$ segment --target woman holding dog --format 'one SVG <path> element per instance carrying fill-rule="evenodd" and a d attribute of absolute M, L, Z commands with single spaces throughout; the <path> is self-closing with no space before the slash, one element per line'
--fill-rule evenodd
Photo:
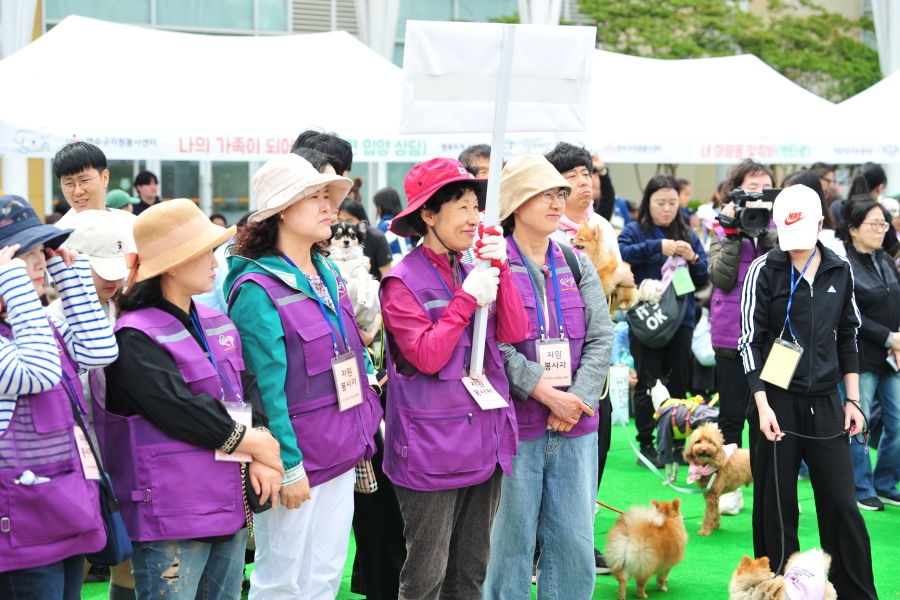
<path fill-rule="evenodd" d="M 405 521 L 407 557 L 400 576 L 400 599 L 480 599 L 490 553 L 490 534 L 499 499 L 502 473 L 510 475 L 518 440 L 515 408 L 510 403 L 509 385 L 498 343 L 517 343 L 529 337 L 528 320 L 507 259 L 507 245 L 498 229 L 479 227 L 480 211 L 485 205 L 486 180 L 472 179 L 462 163 L 452 159 L 433 159 L 412 168 L 404 183 L 409 206 L 392 220 L 391 230 L 399 236 L 422 235 L 423 243 L 411 251 L 382 280 L 382 308 L 387 337 L 387 357 L 391 391 L 387 397 L 384 470 L 395 485 Z M 488 307 L 483 374 L 477 381 L 468 378 L 473 336 L 473 315 L 477 307 Z M 478 257 L 494 261 L 494 266 L 480 271 L 459 262 L 460 254 L 475 243 Z"/>
<path fill-rule="evenodd" d="M 255 175 L 252 183 L 259 207 L 236 237 L 225 287 L 232 315 L 246 347 L 245 359 L 256 372 L 271 431 L 279 443 L 285 472 L 280 493 L 281 507 L 255 516 L 256 566 L 251 577 L 250 599 L 288 598 L 334 599 L 339 588 L 347 553 L 354 506 L 355 466 L 375 453 L 374 434 L 383 415 L 376 394 L 369 386 L 375 376 L 354 322 L 354 312 L 337 270 L 321 253 L 331 235 L 331 217 L 352 186 L 352 181 L 333 172 L 319 173 L 308 161 L 293 153 L 269 160 Z"/>
<path fill-rule="evenodd" d="M 568 198 L 570 186 L 549 161 L 539 155 L 522 155 L 511 160 L 504 168 L 501 183 L 500 213 L 513 278 L 527 312 L 532 334 L 517 344 L 501 344 L 518 424 L 519 451 L 513 458 L 513 474 L 503 479 L 499 508 L 491 536 L 491 559 L 483 593 L 485 600 L 528 597 L 535 537 L 542 547 L 537 569 L 537 597 L 590 598 L 596 583 L 593 532 L 593 511 L 597 487 L 599 400 L 607 373 L 612 342 L 612 328 L 601 282 L 588 256 L 579 259 L 580 274 L 571 272 L 561 246 L 552 240 Z"/>
<path fill-rule="evenodd" d="M 853 491 L 853 460 L 845 432 L 860 434 L 865 420 L 860 409 L 859 366 L 856 336 L 860 321 L 854 296 L 854 279 L 849 263 L 817 241 L 823 218 L 821 200 L 813 190 L 800 184 L 783 190 L 774 201 L 773 216 L 778 232 L 779 246 L 753 262 L 747 274 L 741 300 L 742 328 L 740 347 L 750 388 L 754 395 L 761 431 L 766 439 L 760 439 L 754 466 L 754 550 L 757 557 L 767 556 L 780 573 L 788 556 L 799 550 L 798 527 L 797 478 L 801 459 L 806 459 L 815 496 L 821 546 L 833 558 L 830 578 L 840 598 L 875 599 L 869 537 Z M 843 379 L 847 401 L 842 405 L 838 385 Z"/>
<path fill-rule="evenodd" d="M 853 197 L 844 207 L 842 223 L 838 232 L 843 241 L 855 278 L 855 295 L 861 317 L 859 332 L 860 404 L 864 414 L 871 414 L 873 406 L 880 405 L 884 428 L 879 442 L 876 467 L 873 474 L 870 457 L 861 445 L 852 444 L 857 504 L 863 510 L 884 510 L 884 503 L 900 507 L 900 492 L 896 489 L 900 475 L 900 373 L 897 368 L 900 356 L 900 274 L 892 259 L 882 248 L 883 239 L 888 226 L 881 205 L 868 195 Z"/>
<path fill-rule="evenodd" d="M 636 285 L 640 285 L 645 279 L 661 280 L 663 267 L 671 257 L 680 257 L 687 268 L 691 282 L 695 288 L 700 289 L 707 284 L 707 258 L 699 238 L 690 228 L 680 212 L 679 197 L 680 186 L 671 175 L 656 175 L 646 185 L 636 221 L 628 224 L 618 238 L 623 260 L 631 263 Z M 656 424 L 650 390 L 661 379 L 672 397 L 683 397 L 689 388 L 691 377 L 691 345 L 695 320 L 695 302 L 693 293 L 688 293 L 683 301 L 687 304 L 682 322 L 672 338 L 663 346 L 654 348 L 637 338 L 633 329 L 630 333 L 631 352 L 634 358 L 638 379 L 634 393 L 635 419 L 638 432 L 637 439 L 643 455 L 658 467 L 657 454 L 654 449 L 653 434 Z"/>

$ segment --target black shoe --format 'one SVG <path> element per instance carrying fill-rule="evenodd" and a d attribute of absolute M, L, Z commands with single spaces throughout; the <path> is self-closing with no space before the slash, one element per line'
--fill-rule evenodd
<path fill-rule="evenodd" d="M 92 564 L 84 581 L 84 583 L 95 583 L 110 582 L 110 568 L 107 566 L 94 565 Z"/>
<path fill-rule="evenodd" d="M 599 552 L 596 548 L 594 552 L 595 556 L 596 574 L 601 575 L 610 574 L 611 570 L 607 565 L 604 555 Z"/>
<path fill-rule="evenodd" d="M 863 510 L 874 511 L 884 511 L 884 505 L 881 500 L 876 497 L 872 497 L 856 501 L 859 508 Z"/>
<path fill-rule="evenodd" d="M 888 504 L 896 506 L 900 506 L 900 493 L 894 491 L 889 494 L 878 494 L 877 498 L 881 500 L 884 504 Z"/>
<path fill-rule="evenodd" d="M 656 452 L 651 445 L 650 447 L 645 447 L 641 449 L 641 453 L 644 457 L 648 459 L 651 464 L 656 468 L 661 468 L 664 466 L 658 460 Z M 637 461 L 637 465 L 646 467 L 645 463 L 639 459 Z"/>

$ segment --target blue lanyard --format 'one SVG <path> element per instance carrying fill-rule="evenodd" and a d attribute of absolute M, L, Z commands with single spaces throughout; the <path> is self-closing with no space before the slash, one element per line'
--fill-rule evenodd
<path fill-rule="evenodd" d="M 791 282 L 791 288 L 787 305 L 786 317 L 780 337 L 782 337 L 786 326 L 789 330 L 795 343 L 797 342 L 790 321 L 790 312 L 792 304 L 792 299 L 793 295 L 809 266 L 817 251 L 817 247 L 808 260 L 801 273 L 800 274 L 800 278 L 795 281 L 795 277 L 794 273 L 795 269 L 792 263 L 790 268 Z"/>
<path fill-rule="evenodd" d="M 331 319 L 328 314 L 323 301 L 314 287 L 310 285 L 312 291 L 319 306 L 325 321 L 329 326 L 330 330 L 329 333 L 332 340 L 335 357 L 340 354 L 334 327 Z M 345 348 L 349 353 L 350 347 L 346 336 L 338 303 L 335 299 L 327 285 L 322 277 L 321 272 L 314 262 L 314 266 L 331 298 L 336 316 L 341 338 Z M 282 259 L 291 266 L 299 271 L 298 267 L 294 263 L 286 254 L 282 253 Z"/>
<path fill-rule="evenodd" d="M 446 284 L 443 279 L 429 259 L 426 256 L 426 261 L 433 271 L 444 289 L 448 295 L 449 299 L 453 299 L 453 294 Z M 464 353 L 464 359 L 463 370 L 465 373 L 468 369 L 469 352 L 468 348 L 465 348 Z M 466 333 L 471 336 L 468 325 L 465 328 Z"/>
<path fill-rule="evenodd" d="M 553 288 L 554 286 L 556 308 L 560 337 L 560 339 L 564 339 L 564 332 L 560 301 L 560 297 L 555 261 L 552 255 L 552 241 L 550 241 L 548 246 L 547 257 L 547 262 L 551 265 Z M 535 297 L 541 340 L 545 339 L 545 322 L 542 307 L 542 303 L 538 295 L 534 282 L 529 272 L 528 279 L 531 285 Z M 520 257 L 523 256 L 513 236 L 509 236 Z"/>
<path fill-rule="evenodd" d="M 200 322 L 196 311 L 192 308 L 190 312 L 190 316 L 191 322 L 198 334 L 203 349 L 206 353 L 215 371 L 219 377 L 221 382 L 224 382 L 229 388 L 238 402 L 243 404 L 243 400 L 241 396 L 233 387 L 226 377 L 219 370 L 206 339 L 205 332 Z M 222 401 L 225 402 L 224 388 L 221 388 Z"/>

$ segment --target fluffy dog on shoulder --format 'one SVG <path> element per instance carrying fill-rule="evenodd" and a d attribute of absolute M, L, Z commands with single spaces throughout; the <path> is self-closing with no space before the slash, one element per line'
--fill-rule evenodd
<path fill-rule="evenodd" d="M 615 313 L 620 307 L 626 311 L 633 306 L 638 300 L 637 290 L 633 285 L 627 286 L 617 283 L 613 283 L 616 270 L 623 266 L 630 269 L 630 265 L 624 262 L 620 263 L 615 254 L 607 249 L 603 243 L 603 235 L 597 225 L 591 226 L 584 223 L 572 240 L 572 246 L 587 254 L 594 266 L 603 285 L 604 292 L 609 300 L 610 313 Z"/>
<path fill-rule="evenodd" d="M 331 226 L 332 234 L 328 248 L 329 257 L 339 269 L 341 277 L 347 285 L 349 297 L 355 312 L 357 323 L 362 327 L 367 327 L 376 323 L 380 309 L 378 294 L 379 285 L 369 272 L 370 262 L 363 252 L 368 224 L 365 220 L 357 224 L 339 223 Z"/>
<path fill-rule="evenodd" d="M 796 597 L 806 600 L 837 600 L 837 594 L 832 584 L 826 580 L 816 582 L 806 568 L 799 577 L 794 577 L 790 570 L 794 562 L 803 555 L 799 552 L 793 554 L 788 561 L 784 578 L 781 574 L 775 577 L 770 568 L 769 558 L 764 557 L 755 560 L 745 555 L 734 573 L 729 586 L 729 600 L 791 600 Z M 820 573 L 819 576 L 822 580 L 830 568 L 831 558 L 827 553 L 821 552 L 825 574 Z M 794 591 L 789 595 L 787 587 L 792 586 Z M 806 593 L 815 590 L 813 595 Z"/>
<path fill-rule="evenodd" d="M 707 536 L 720 525 L 719 499 L 723 494 L 733 492 L 742 486 L 749 486 L 753 481 L 750 466 L 750 455 L 748 450 L 737 448 L 734 444 L 725 446 L 723 434 L 716 423 L 706 423 L 694 431 L 683 452 L 684 459 L 690 463 L 688 484 L 696 480 L 699 487 L 705 488 L 708 484 L 713 472 L 717 475 L 710 489 L 703 494 L 706 506 L 702 526 L 699 535 Z"/>
<path fill-rule="evenodd" d="M 687 539 L 687 535 L 680 510 L 680 499 L 676 498 L 671 502 L 658 502 L 654 500 L 651 507 L 642 506 L 634 507 L 619 517 L 607 536 L 606 553 L 607 562 L 613 574 L 619 582 L 619 599 L 624 600 L 627 580 L 632 576 L 637 580 L 637 598 L 647 598 L 645 587 L 650 577 L 655 574 L 659 590 L 666 591 L 669 572 L 683 560 Z"/>

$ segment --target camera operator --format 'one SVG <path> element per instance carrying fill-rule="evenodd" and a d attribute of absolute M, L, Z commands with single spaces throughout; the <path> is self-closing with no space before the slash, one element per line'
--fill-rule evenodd
<path fill-rule="evenodd" d="M 719 427 L 723 433 L 726 444 L 742 445 L 742 433 L 750 396 L 748 383 L 738 348 L 738 340 L 740 333 L 740 300 L 745 277 L 751 263 L 758 257 L 765 254 L 777 244 L 777 231 L 770 228 L 771 220 L 764 217 L 757 222 L 763 227 L 749 230 L 727 219 L 720 219 L 733 227 L 717 224 L 714 230 L 717 235 L 710 236 L 708 277 L 714 288 L 711 302 L 710 315 L 713 348 L 716 355 L 716 370 L 720 401 Z M 746 158 L 732 168 L 725 188 L 730 196 L 739 197 L 731 191 L 738 188 L 749 194 L 759 194 L 763 189 L 774 188 L 774 175 L 767 166 Z M 720 511 L 726 514 L 737 514 L 743 505 L 741 489 L 720 497 Z M 751 423 L 749 429 L 751 457 L 755 454 L 758 424 Z M 735 201 L 724 205 L 720 214 L 734 219 L 736 212 Z"/>

